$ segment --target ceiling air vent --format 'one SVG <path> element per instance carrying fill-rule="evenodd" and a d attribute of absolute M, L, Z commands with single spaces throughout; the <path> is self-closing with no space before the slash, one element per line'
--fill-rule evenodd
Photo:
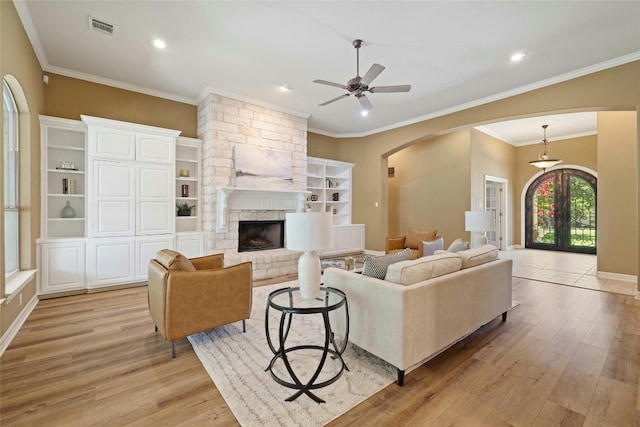
<path fill-rule="evenodd" d="M 90 28 L 99 32 L 106 34 L 112 35 L 114 31 L 114 26 L 105 22 L 96 19 L 92 17 L 89 17 L 89 20 Z"/>

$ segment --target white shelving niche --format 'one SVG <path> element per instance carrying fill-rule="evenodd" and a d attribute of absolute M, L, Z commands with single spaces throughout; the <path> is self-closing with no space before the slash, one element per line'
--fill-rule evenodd
<path fill-rule="evenodd" d="M 188 257 L 196 257 L 204 255 L 205 251 L 204 244 L 204 236 L 201 225 L 202 204 L 201 197 L 202 155 L 202 140 L 188 137 L 178 137 L 176 142 L 175 171 L 176 175 L 175 184 L 176 205 L 184 203 L 194 206 L 190 216 L 178 216 L 177 211 L 175 220 L 176 238 L 176 249 Z M 188 196 L 184 197 L 182 189 L 186 184 L 188 191 Z M 183 171 L 187 171 L 188 176 L 184 176 Z"/>
<path fill-rule="evenodd" d="M 86 126 L 80 121 L 57 118 L 45 116 L 40 116 L 42 151 L 41 167 L 42 209 L 41 234 L 43 238 L 69 238 L 84 237 L 86 232 Z M 63 218 L 61 212 L 68 201 L 76 215 L 72 218 Z M 67 184 L 63 188 L 63 179 Z"/>
<path fill-rule="evenodd" d="M 351 208 L 352 194 L 352 169 L 355 164 L 339 161 L 313 157 L 307 157 L 307 189 L 310 193 L 305 202 L 307 211 L 332 213 L 334 229 L 334 248 L 322 252 L 323 257 L 363 251 L 365 247 L 365 224 L 352 224 Z"/>

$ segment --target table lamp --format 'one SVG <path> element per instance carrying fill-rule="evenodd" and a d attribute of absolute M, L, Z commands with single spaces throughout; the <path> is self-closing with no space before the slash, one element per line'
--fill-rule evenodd
<path fill-rule="evenodd" d="M 318 298 L 321 281 L 321 267 L 319 258 L 316 251 L 333 248 L 333 221 L 331 213 L 321 212 L 298 212 L 286 214 L 285 228 L 286 248 L 290 250 L 305 251 L 298 261 L 298 277 L 301 296 L 305 299 Z"/>
<path fill-rule="evenodd" d="M 494 231 L 495 227 L 495 211 L 465 211 L 465 231 L 479 232 L 483 233 L 472 240 L 472 247 L 478 247 L 487 243 L 487 238 L 485 233 L 488 231 Z"/>

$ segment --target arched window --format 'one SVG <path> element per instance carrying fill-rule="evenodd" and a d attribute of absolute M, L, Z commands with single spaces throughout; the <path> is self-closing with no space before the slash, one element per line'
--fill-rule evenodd
<path fill-rule="evenodd" d="M 7 82 L 3 78 L 3 100 L 4 178 L 4 234 L 5 256 L 5 278 L 19 271 L 19 202 L 18 198 L 19 192 L 19 179 L 18 168 L 19 160 L 18 110 L 15 99 Z"/>
<path fill-rule="evenodd" d="M 542 175 L 532 182 L 527 190 L 525 202 L 525 247 L 530 248 L 567 251 L 571 252 L 596 253 L 596 239 L 597 235 L 596 220 L 597 180 L 592 174 L 575 169 L 567 168 L 550 171 Z"/>

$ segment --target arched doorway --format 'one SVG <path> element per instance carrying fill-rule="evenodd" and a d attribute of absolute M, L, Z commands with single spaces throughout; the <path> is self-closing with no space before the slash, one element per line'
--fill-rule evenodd
<path fill-rule="evenodd" d="M 525 201 L 525 247 L 530 248 L 596 254 L 596 237 L 597 233 L 596 222 L 597 178 L 582 170 L 567 168 L 553 170 L 543 174 L 533 181 L 527 190 Z"/>

